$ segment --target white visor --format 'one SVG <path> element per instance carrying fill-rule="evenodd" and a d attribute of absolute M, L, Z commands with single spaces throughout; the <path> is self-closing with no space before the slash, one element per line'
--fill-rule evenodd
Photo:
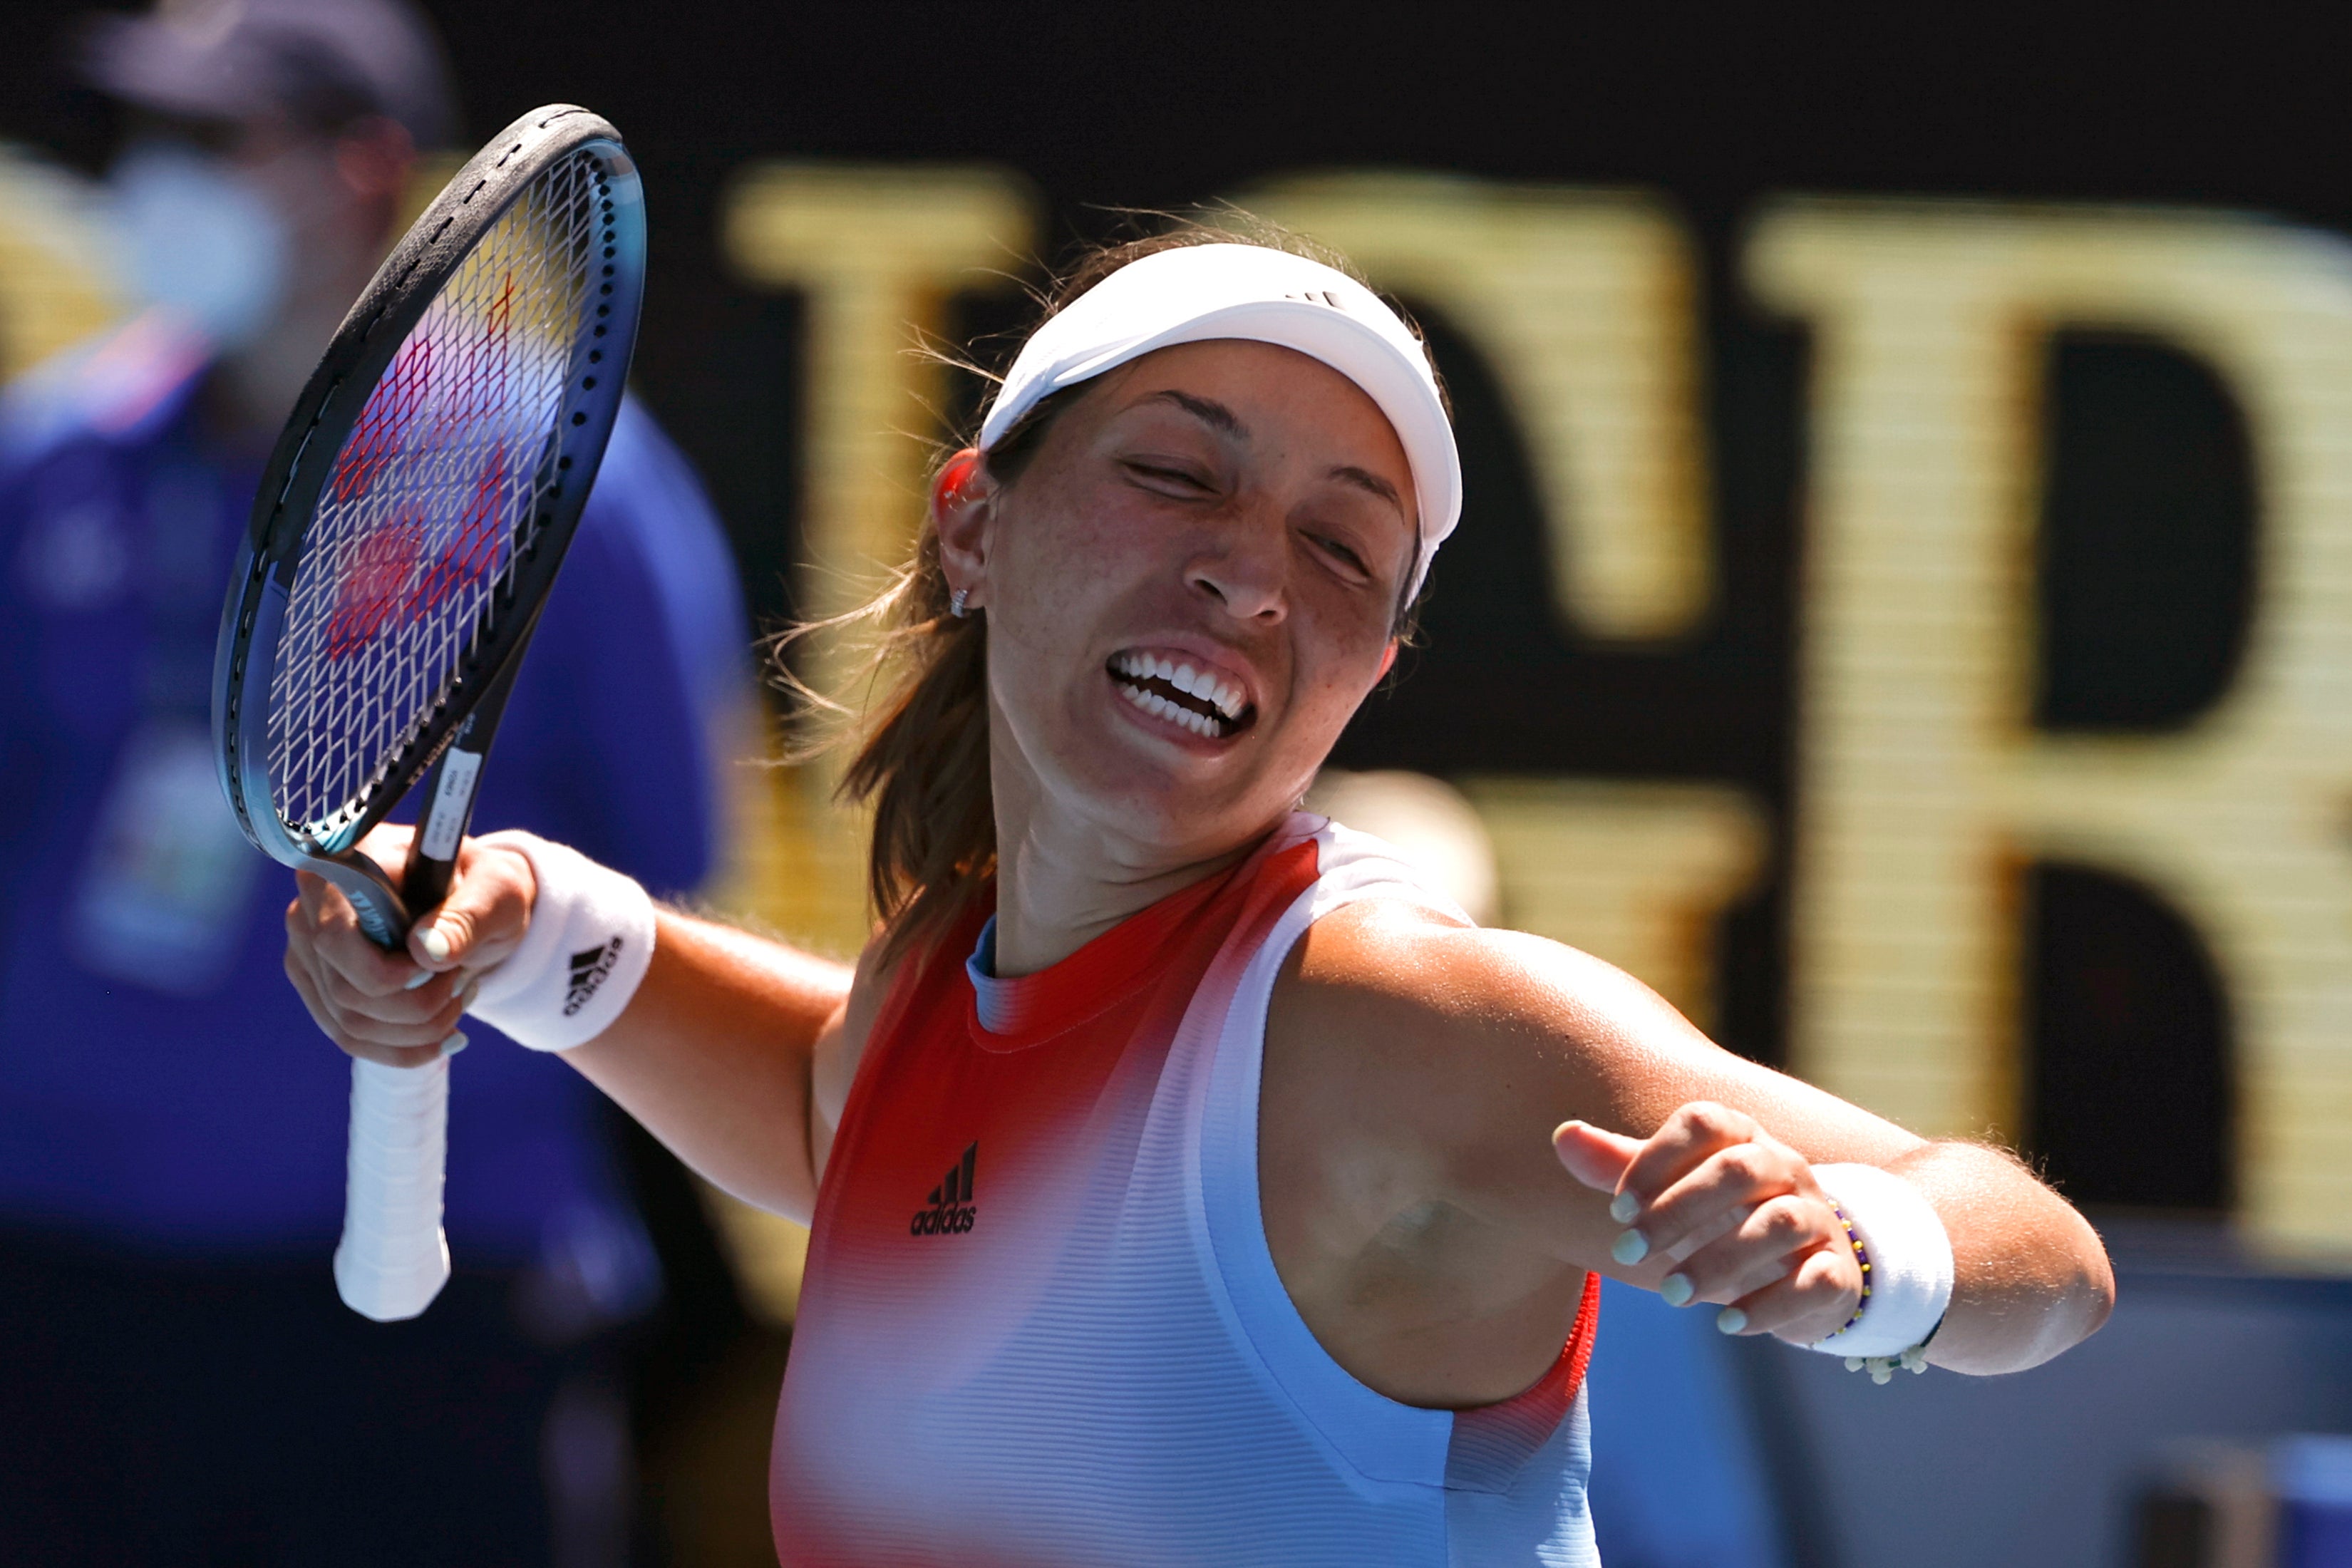
<path fill-rule="evenodd" d="M 1452 430 L 1426 352 L 1395 312 L 1364 286 L 1322 263 L 1266 247 L 1228 243 L 1182 247 L 1153 254 L 1122 267 L 1050 319 L 1024 344 L 984 419 L 978 446 L 987 451 L 1044 398 L 1166 346 L 1209 340 L 1241 339 L 1286 347 L 1329 365 L 1364 391 L 1389 418 L 1408 459 L 1415 488 L 1422 542 L 1411 592 L 1417 592 L 1437 546 L 1454 530 L 1461 505 L 1461 468 Z"/>

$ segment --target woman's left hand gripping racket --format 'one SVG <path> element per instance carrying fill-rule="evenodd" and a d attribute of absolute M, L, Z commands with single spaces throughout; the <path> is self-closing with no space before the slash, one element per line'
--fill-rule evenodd
<path fill-rule="evenodd" d="M 365 932 L 389 950 L 446 894 L 489 743 L 514 676 L 581 512 L 618 410 L 636 326 L 645 260 L 640 179 L 614 127 L 583 109 L 555 105 L 523 116 L 467 163 L 404 236 L 335 335 L 271 454 L 225 612 L 215 670 L 215 738 L 225 789 L 248 837 L 279 862 L 320 875 L 349 896 Z M 415 1317 L 436 1296 L 450 1269 L 441 1223 L 448 1060 L 415 1069 L 354 1059 L 346 1218 L 334 1271 L 345 1304 L 379 1321 Z M 405 874 L 397 884 L 354 847 L 431 769 Z"/>

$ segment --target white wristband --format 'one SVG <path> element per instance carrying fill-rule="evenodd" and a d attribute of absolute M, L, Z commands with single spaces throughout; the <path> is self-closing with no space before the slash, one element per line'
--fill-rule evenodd
<path fill-rule="evenodd" d="M 1863 1358 L 1893 1358 L 1921 1344 L 1941 1321 L 1953 1292 L 1956 1268 L 1948 1237 L 1937 1213 L 1920 1192 L 1904 1178 L 1867 1164 L 1829 1164 L 1811 1167 L 1816 1181 L 1841 1208 L 1867 1261 L 1866 1296 L 1853 1321 L 1841 1331 L 1806 1347 L 1823 1353 Z"/>
<path fill-rule="evenodd" d="M 512 955 L 484 972 L 469 1012 L 532 1050 L 561 1051 L 586 1043 L 606 1029 L 625 1007 L 648 970 L 656 939 L 653 900 L 637 882 L 564 847 L 517 830 L 485 835 L 482 842 L 519 851 L 532 864 L 537 888 L 531 920 L 522 942 Z"/>

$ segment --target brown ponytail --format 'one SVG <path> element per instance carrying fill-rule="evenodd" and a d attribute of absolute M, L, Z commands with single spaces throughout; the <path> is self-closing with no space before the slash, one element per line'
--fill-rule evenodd
<path fill-rule="evenodd" d="M 934 525 L 927 512 L 910 561 L 885 591 L 861 608 L 830 621 L 793 627 L 774 641 L 776 678 L 803 705 L 833 706 L 790 674 L 781 656 L 812 631 L 868 627 L 866 674 L 880 692 L 849 736 L 855 747 L 838 789 L 843 799 L 873 808 L 866 885 L 877 914 L 888 929 L 882 951 L 887 963 L 956 922 L 996 872 L 997 854 L 990 773 L 985 613 L 954 616 Z M 1305 255 L 1354 275 L 1352 267 L 1325 248 L 1234 210 L 1219 212 L 1217 226 L 1181 219 L 1152 234 L 1087 250 L 1042 299 L 1040 323 L 1123 266 L 1150 254 L 1192 245 L 1246 242 Z M 1015 485 L 1059 414 L 1088 388 L 1086 384 L 1055 394 L 1034 406 L 983 456 L 991 477 L 1005 490 Z M 1411 606 L 1400 605 L 1399 632 L 1404 635 Z"/>

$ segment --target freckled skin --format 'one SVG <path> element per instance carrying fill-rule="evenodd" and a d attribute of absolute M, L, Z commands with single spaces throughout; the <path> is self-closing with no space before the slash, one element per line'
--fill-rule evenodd
<path fill-rule="evenodd" d="M 1367 395 L 1318 361 L 1270 344 L 1222 342 L 1171 347 L 1106 375 L 1058 419 L 1015 486 L 981 486 L 958 514 L 941 516 L 944 552 L 974 606 L 988 616 L 992 739 L 999 816 L 1012 840 L 1082 838 L 1138 872 L 1212 863 L 1261 835 L 1292 807 L 1388 661 L 1391 622 L 1413 542 L 1410 469 L 1392 429 Z M 1202 638 L 1248 678 L 1255 721 L 1233 740 L 1201 747 L 1171 743 L 1137 722 L 1104 672 L 1114 653 Z M 1157 395 L 1171 388 L 1229 408 L 1251 434 L 1238 441 Z M 1386 478 L 1402 505 L 1329 476 L 1348 466 Z M 1000 929 L 1009 963 L 1024 944 L 1014 918 Z M 1361 563 L 1349 570 L 1332 544 Z"/>

